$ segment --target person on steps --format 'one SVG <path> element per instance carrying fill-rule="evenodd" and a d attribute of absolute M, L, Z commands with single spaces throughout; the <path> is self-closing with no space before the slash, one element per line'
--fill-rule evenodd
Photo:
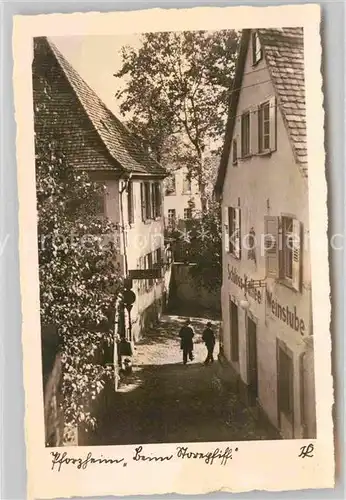
<path fill-rule="evenodd" d="M 180 330 L 179 335 L 180 339 L 180 347 L 183 352 L 183 363 L 186 364 L 189 358 L 192 362 L 193 358 L 193 343 L 194 331 L 191 325 L 190 319 L 187 319 L 184 326 Z"/>
<path fill-rule="evenodd" d="M 207 350 L 207 356 L 205 360 L 204 364 L 208 364 L 210 361 L 211 363 L 214 361 L 213 354 L 214 349 L 215 345 L 215 334 L 213 330 L 212 331 L 212 326 L 211 322 L 208 322 L 204 331 L 203 330 L 202 338 L 206 346 Z"/>

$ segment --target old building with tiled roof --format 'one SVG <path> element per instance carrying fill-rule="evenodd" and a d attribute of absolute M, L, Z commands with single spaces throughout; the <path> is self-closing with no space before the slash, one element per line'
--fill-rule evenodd
<path fill-rule="evenodd" d="M 42 101 L 40 93 L 44 92 L 46 96 L 44 109 L 34 115 L 35 134 L 41 134 L 52 139 L 74 168 L 88 172 L 93 180 L 106 185 L 106 193 L 100 204 L 100 214 L 108 217 L 118 228 L 117 239 L 120 243 L 116 258 L 125 278 L 140 270 L 152 271 L 158 277 L 145 280 L 133 279 L 132 283 L 136 298 L 132 311 L 131 329 L 127 324 L 124 334 L 131 341 L 138 339 L 144 329 L 157 318 L 164 304 L 165 290 L 164 279 L 159 277 L 158 269 L 162 268 L 164 254 L 163 181 L 167 171 L 147 154 L 141 147 L 138 140 L 128 129 L 105 105 L 100 98 L 84 80 L 55 46 L 46 37 L 34 38 L 34 54 L 32 67 L 33 81 L 33 102 L 35 111 Z"/>
<path fill-rule="evenodd" d="M 215 193 L 222 205 L 223 249 L 221 358 L 225 361 L 224 365 L 237 380 L 239 390 L 245 402 L 264 415 L 283 438 L 314 438 L 316 432 L 311 299 L 310 256 L 309 245 L 308 156 L 306 138 L 304 65 L 304 34 L 301 28 L 245 29 L 241 38 L 234 82 L 230 95 L 229 114 L 222 155 L 215 188 Z"/>

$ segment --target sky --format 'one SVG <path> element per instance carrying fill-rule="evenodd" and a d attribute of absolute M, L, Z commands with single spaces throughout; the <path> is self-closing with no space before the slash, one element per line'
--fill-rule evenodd
<path fill-rule="evenodd" d="M 122 46 L 129 45 L 135 48 L 140 46 L 140 35 L 134 34 L 123 36 L 77 36 L 51 37 L 50 39 L 76 70 L 80 75 L 93 89 L 112 112 L 118 117 L 122 119 L 119 109 L 119 104 L 114 96 L 115 92 L 124 84 L 121 81 L 113 76 L 121 67 L 121 58 L 120 51 Z"/>

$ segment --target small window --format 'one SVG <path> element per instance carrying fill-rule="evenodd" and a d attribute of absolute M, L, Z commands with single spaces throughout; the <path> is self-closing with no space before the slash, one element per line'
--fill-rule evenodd
<path fill-rule="evenodd" d="M 176 219 L 176 210 L 174 209 L 168 209 L 168 226 L 172 228 L 175 227 Z"/>
<path fill-rule="evenodd" d="M 184 219 L 187 220 L 191 219 L 192 217 L 192 209 L 190 208 L 185 208 L 184 211 Z"/>
<path fill-rule="evenodd" d="M 242 157 L 244 157 L 249 156 L 250 152 L 250 112 L 246 112 L 242 114 L 241 119 L 241 153 Z"/>
<path fill-rule="evenodd" d="M 262 59 L 263 55 L 263 53 L 258 35 L 255 31 L 252 34 L 252 53 L 253 65 L 255 65 Z"/>
<path fill-rule="evenodd" d="M 191 192 L 191 179 L 189 175 L 190 174 L 184 174 L 183 185 L 183 194 L 190 194 Z"/>
<path fill-rule="evenodd" d="M 141 204 L 142 220 L 145 221 L 152 218 L 153 214 L 152 212 L 153 208 L 153 203 L 151 183 L 149 182 L 143 182 L 145 183 L 141 183 Z"/>
<path fill-rule="evenodd" d="M 165 195 L 175 195 L 176 193 L 176 184 L 175 173 L 172 173 L 165 181 Z"/>
<path fill-rule="evenodd" d="M 237 158 L 238 160 L 237 153 L 237 140 L 235 139 L 233 139 L 232 144 L 232 164 L 235 165 L 237 164 Z"/>
<path fill-rule="evenodd" d="M 270 150 L 270 105 L 269 101 L 260 105 L 258 115 L 258 130 L 259 148 L 259 152 L 264 152 Z"/>

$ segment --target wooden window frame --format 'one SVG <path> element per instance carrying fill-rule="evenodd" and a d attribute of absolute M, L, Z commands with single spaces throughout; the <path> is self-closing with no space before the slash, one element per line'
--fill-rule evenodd
<path fill-rule="evenodd" d="M 271 151 L 271 146 L 270 142 L 271 134 L 270 105 L 270 101 L 268 100 L 260 104 L 258 110 L 258 150 L 260 154 L 267 153 Z M 268 131 L 269 132 L 265 133 L 265 126 L 266 122 L 268 125 Z M 265 119 L 265 112 L 267 109 L 268 115 Z M 267 138 L 267 148 L 265 142 Z"/>
<path fill-rule="evenodd" d="M 247 158 L 251 156 L 251 130 L 250 132 L 251 126 L 251 114 L 250 110 L 245 110 L 241 115 L 241 158 Z"/>
<path fill-rule="evenodd" d="M 191 220 L 192 218 L 192 208 L 188 207 L 186 208 L 184 208 L 184 220 Z M 190 216 L 186 216 L 186 214 L 190 214 Z"/>
<path fill-rule="evenodd" d="M 237 144 L 237 140 L 235 137 L 232 141 L 232 165 L 235 166 L 238 164 L 238 153 Z"/>
<path fill-rule="evenodd" d="M 155 200 L 155 218 L 160 218 L 162 215 L 162 199 L 161 188 L 161 184 L 159 181 L 155 181 L 154 184 L 154 190 L 155 196 L 154 194 Z"/>
<path fill-rule="evenodd" d="M 232 256 L 238 260 L 241 260 L 241 211 L 240 207 L 236 207 L 230 206 L 232 207 L 228 207 L 228 228 L 229 248 L 229 252 Z M 238 231 L 238 254 L 235 245 L 233 241 L 232 235 L 236 233 Z M 237 223 L 238 220 L 238 225 Z"/>
<path fill-rule="evenodd" d="M 175 196 L 176 194 L 176 176 L 174 172 L 173 174 L 169 175 L 167 179 L 167 183 L 165 187 L 165 196 Z M 170 179 L 172 179 L 172 184 L 173 186 L 171 191 L 168 190 L 168 184 Z"/>
<path fill-rule="evenodd" d="M 256 31 L 253 31 L 251 36 L 252 54 L 252 66 L 256 66 L 263 58 L 263 50 L 261 46 L 258 34 Z"/>

